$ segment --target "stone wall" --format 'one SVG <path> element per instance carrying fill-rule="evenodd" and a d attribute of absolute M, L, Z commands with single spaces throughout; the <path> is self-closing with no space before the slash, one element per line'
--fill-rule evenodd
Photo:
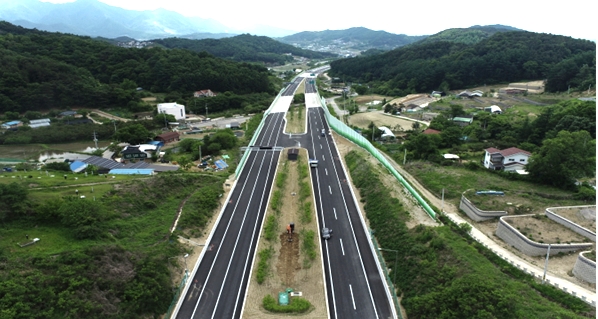
<path fill-rule="evenodd" d="M 509 224 L 505 219 L 510 218 L 517 218 L 530 216 L 534 215 L 520 215 L 518 216 L 504 216 L 500 218 L 496 232 L 496 235 L 510 245 L 516 248 L 525 254 L 531 256 L 539 256 L 546 255 L 549 244 L 534 242 L 536 241 L 531 240 Z M 594 246 L 590 243 L 579 243 L 577 244 L 551 244 L 551 254 L 556 254 L 560 252 L 566 253 L 579 250 L 590 249 Z"/>
<path fill-rule="evenodd" d="M 484 211 L 480 210 L 473 205 L 463 194 L 462 196 L 459 208 L 465 212 L 469 218 L 477 222 L 483 221 L 507 215 L 507 211 Z"/>
<path fill-rule="evenodd" d="M 552 211 L 557 208 L 547 208 L 545 212 L 546 216 L 550 219 L 564 226 L 585 237 L 595 242 L 596 242 L 596 233 L 573 222 L 563 217 Z M 595 206 L 576 206 L 580 208 L 583 207 L 597 207 Z M 561 208 L 571 208 L 569 207 L 558 207 Z"/>
<path fill-rule="evenodd" d="M 577 278 L 586 282 L 591 283 L 596 283 L 596 263 L 593 261 L 585 257 L 584 254 L 589 252 L 581 252 L 578 257 L 572 272 L 575 276 Z"/>

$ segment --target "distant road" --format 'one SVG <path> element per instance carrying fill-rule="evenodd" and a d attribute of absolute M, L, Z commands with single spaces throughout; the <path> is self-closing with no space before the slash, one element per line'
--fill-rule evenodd
<path fill-rule="evenodd" d="M 99 115 L 100 116 L 113 120 L 121 121 L 123 122 L 127 122 L 131 120 L 129 119 L 128 119 L 116 116 L 103 111 L 97 109 L 93 109 L 92 111 L 91 109 L 91 113 L 95 113 Z"/>

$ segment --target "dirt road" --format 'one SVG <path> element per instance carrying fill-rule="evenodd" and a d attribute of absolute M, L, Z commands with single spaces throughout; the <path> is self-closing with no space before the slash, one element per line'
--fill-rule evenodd
<path fill-rule="evenodd" d="M 131 121 L 128 119 L 119 117 L 105 112 L 97 109 L 94 109 L 90 111 L 93 113 L 99 114 L 98 115 L 109 119 L 125 122 Z"/>

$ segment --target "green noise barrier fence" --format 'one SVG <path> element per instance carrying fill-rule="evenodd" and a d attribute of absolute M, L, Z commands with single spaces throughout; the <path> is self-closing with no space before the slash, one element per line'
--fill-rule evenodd
<path fill-rule="evenodd" d="M 406 189 L 410 192 L 430 217 L 436 220 L 436 213 L 408 182 L 404 179 L 388 161 L 368 140 L 351 128 L 343 123 L 338 119 L 330 114 L 324 98 L 320 98 L 322 107 L 329 125 L 334 131 L 363 148 L 372 155 L 389 170 Z"/>

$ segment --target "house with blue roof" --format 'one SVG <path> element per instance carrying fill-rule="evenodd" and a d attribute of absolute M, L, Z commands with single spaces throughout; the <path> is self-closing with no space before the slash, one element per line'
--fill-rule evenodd
<path fill-rule="evenodd" d="M 13 121 L 12 121 L 4 123 L 1 125 L 2 129 L 15 129 L 18 127 L 22 126 L 24 124 L 20 121 L 17 120 Z"/>

